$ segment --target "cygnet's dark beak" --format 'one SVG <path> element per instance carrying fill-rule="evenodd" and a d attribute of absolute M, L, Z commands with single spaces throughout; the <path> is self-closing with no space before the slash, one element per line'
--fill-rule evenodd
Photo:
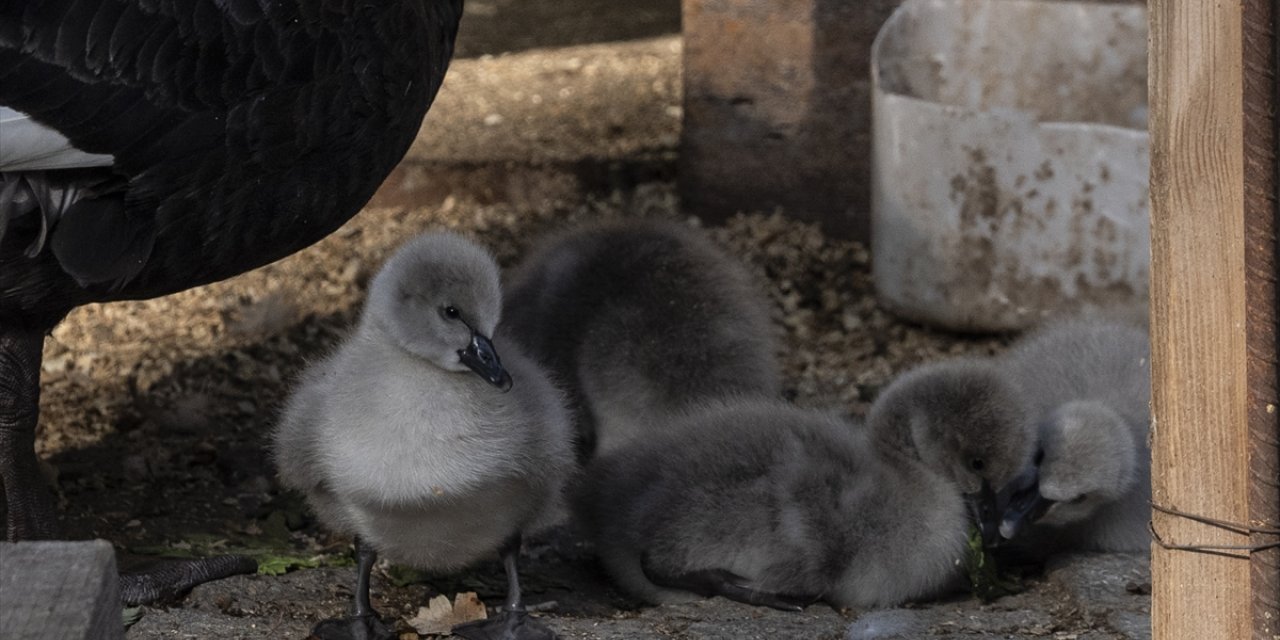
<path fill-rule="evenodd" d="M 999 527 L 1000 536 L 1004 539 L 1010 540 L 1017 536 L 1023 529 L 1043 517 L 1054 502 L 1040 495 L 1038 483 L 1038 467 L 1032 466 L 1010 483 L 1012 490 L 1003 511 Z"/>
<path fill-rule="evenodd" d="M 965 495 L 965 499 L 970 511 L 974 524 L 978 527 L 984 547 L 996 546 L 1000 542 L 999 531 L 1001 506 L 998 502 L 997 494 L 992 487 L 989 480 L 983 479 L 980 491 Z"/>
<path fill-rule="evenodd" d="M 503 367 L 490 339 L 473 330 L 470 343 L 466 349 L 458 351 L 460 361 L 471 369 L 482 378 L 497 387 L 504 392 L 509 390 L 512 385 L 512 379 Z"/>

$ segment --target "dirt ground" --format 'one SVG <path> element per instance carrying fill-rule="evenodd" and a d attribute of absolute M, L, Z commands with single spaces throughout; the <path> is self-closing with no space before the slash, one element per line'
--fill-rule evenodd
<path fill-rule="evenodd" d="M 158 555 L 246 550 L 285 574 L 240 577 L 198 588 L 178 604 L 137 610 L 128 638 L 303 638 L 314 621 L 342 613 L 352 588 L 347 542 L 320 531 L 296 496 L 280 491 L 265 446 L 277 409 L 301 366 L 336 343 L 359 310 L 368 279 L 393 248 L 418 231 L 446 227 L 470 233 L 510 266 L 538 234 L 577 221 L 614 216 L 648 216 L 700 222 L 681 211 L 672 180 L 680 123 L 679 8 L 677 0 L 627 2 L 470 0 L 454 67 L 409 157 L 367 209 L 334 235 L 305 252 L 230 281 L 157 300 L 80 308 L 46 342 L 39 446 L 74 538 L 105 538 L 117 544 L 126 567 L 148 562 Z M 715 600 L 676 607 L 642 608 L 611 588 L 587 549 L 568 531 L 528 544 L 524 578 L 531 603 L 549 603 L 545 616 L 567 638 L 798 638 L 977 637 L 1144 638 L 1146 561 L 1144 557 L 1098 556 L 1052 564 L 1027 593 L 986 605 L 969 598 L 866 615 L 813 606 L 803 614 L 787 614 Z M 897 321 L 878 306 L 870 283 L 867 250 L 771 212 L 748 212 L 708 231 L 725 248 L 748 264 L 772 299 L 789 392 L 800 405 L 842 406 L 855 416 L 893 375 L 917 363 L 945 356 L 995 353 L 1008 338 L 952 335 Z M 387 616 L 411 617 L 430 595 L 475 591 L 491 605 L 501 601 L 504 584 L 497 560 L 457 576 L 423 576 L 380 564 L 375 581 L 375 605 Z"/>

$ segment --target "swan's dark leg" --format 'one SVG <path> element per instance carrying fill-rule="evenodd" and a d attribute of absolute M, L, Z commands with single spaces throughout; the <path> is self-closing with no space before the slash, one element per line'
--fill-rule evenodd
<path fill-rule="evenodd" d="M 235 575 L 254 573 L 258 569 L 256 560 L 245 556 L 226 555 L 197 559 L 164 560 L 142 571 L 123 573 L 120 577 L 120 591 L 122 602 L 129 606 L 172 601 L 197 585 Z"/>
<path fill-rule="evenodd" d="M 748 580 L 730 571 L 719 569 L 706 569 L 689 571 L 678 574 L 667 574 L 653 569 L 647 561 L 642 561 L 642 569 L 648 579 L 656 585 L 690 592 L 706 597 L 720 596 L 736 601 L 755 606 L 763 606 L 785 611 L 802 611 L 805 607 L 821 599 L 816 596 L 774 593 L 761 591 L 753 587 Z"/>
<path fill-rule="evenodd" d="M 3 487 L 6 536 L 9 541 L 55 539 L 63 537 L 54 500 L 40 473 L 34 447 L 40 389 L 39 381 L 44 333 L 39 330 L 0 324 L 0 483 Z M 141 604 L 171 599 L 201 583 L 241 573 L 250 573 L 256 570 L 256 561 L 241 556 L 221 556 L 212 558 L 163 562 L 147 572 L 126 574 L 121 577 L 121 597 L 126 604 Z"/>
<path fill-rule="evenodd" d="M 558 640 L 558 635 L 529 615 L 523 603 L 518 573 L 518 559 L 521 546 L 521 536 L 516 534 L 506 542 L 500 550 L 508 582 L 508 595 L 503 611 L 493 618 L 454 626 L 451 633 L 467 640 Z"/>
<path fill-rule="evenodd" d="M 41 477 L 34 446 L 36 425 L 38 419 L 43 332 L 29 328 L 0 325 L 0 483 L 3 487 L 6 528 L 6 538 L 11 541 L 59 538 L 60 532 L 53 496 Z"/>
<path fill-rule="evenodd" d="M 396 636 L 389 627 L 382 622 L 370 602 L 370 581 L 372 568 L 377 558 L 377 552 L 365 543 L 357 536 L 355 542 L 355 553 L 357 561 L 357 578 L 353 601 L 353 614 L 345 618 L 325 620 L 317 624 L 312 631 L 312 636 L 320 640 L 394 640 Z"/>

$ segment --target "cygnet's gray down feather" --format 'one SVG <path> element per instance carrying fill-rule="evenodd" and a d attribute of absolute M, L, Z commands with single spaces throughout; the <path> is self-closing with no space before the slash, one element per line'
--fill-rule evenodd
<path fill-rule="evenodd" d="M 491 336 L 499 320 L 501 301 L 497 267 L 488 253 L 456 234 L 421 235 L 396 253 L 373 281 L 366 306 L 354 332 L 330 356 L 306 369 L 286 406 L 274 440 L 275 457 L 283 484 L 303 492 L 323 523 L 334 530 L 356 535 L 393 561 L 436 570 L 456 570 L 497 549 L 505 540 L 561 512 L 561 487 L 573 469 L 572 434 L 563 398 L 544 373 L 511 343 L 498 343 L 502 363 L 514 382 L 508 393 L 470 370 L 460 355 L 474 335 Z"/>
<path fill-rule="evenodd" d="M 766 299 L 743 268 L 691 227 L 673 223 L 631 220 L 592 225 L 564 232 L 543 243 L 512 272 L 507 288 L 503 331 L 522 345 L 568 388 L 577 408 L 583 453 L 606 453 L 643 434 L 643 429 L 662 428 L 663 422 L 650 420 L 653 415 L 673 415 L 702 401 L 736 395 L 779 397 L 780 381 Z"/>
<path fill-rule="evenodd" d="M 968 523 L 963 500 L 956 486 L 913 457 L 876 444 L 867 432 L 833 415 L 793 407 L 780 401 L 738 400 L 698 408 L 655 436 L 594 460 L 577 490 L 575 506 L 609 573 L 626 591 L 650 603 L 663 603 L 694 599 L 693 593 L 655 583 L 655 577 L 707 572 L 735 576 L 735 584 L 747 593 L 775 594 L 808 601 L 821 599 L 841 607 L 884 606 L 935 595 L 956 585 L 958 562 L 964 554 Z"/>
<path fill-rule="evenodd" d="M 1098 318 L 1077 318 L 1052 323 L 1020 340 L 1002 358 L 1002 365 L 1019 384 L 1035 417 L 1043 456 L 1039 471 L 1039 493 L 1054 502 L 1034 529 L 1026 533 L 1026 543 L 1043 547 L 1045 551 L 1061 546 L 1093 550 L 1144 550 L 1149 546 L 1150 454 L 1148 439 L 1150 419 L 1150 356 L 1148 332 L 1142 326 Z"/>

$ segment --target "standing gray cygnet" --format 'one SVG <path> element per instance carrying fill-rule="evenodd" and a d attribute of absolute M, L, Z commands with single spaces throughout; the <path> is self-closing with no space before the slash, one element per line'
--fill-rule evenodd
<path fill-rule="evenodd" d="M 512 272 L 506 294 L 503 331 L 545 365 L 570 392 L 577 412 L 581 454 L 608 453 L 662 425 L 653 415 L 672 416 L 697 403 L 729 396 L 779 397 L 781 389 L 767 302 L 746 271 L 693 228 L 674 223 L 632 220 L 590 225 L 561 233 L 542 243 Z"/>
<path fill-rule="evenodd" d="M 322 622 L 313 633 L 319 638 L 394 638 L 369 605 L 369 574 L 377 552 L 406 565 L 437 571 L 458 570 L 499 550 L 508 571 L 509 597 L 505 614 L 477 625 L 457 628 L 454 632 L 466 638 L 538 639 L 555 636 L 528 617 L 521 604 L 516 567 L 522 533 L 562 512 L 561 489 L 574 467 L 570 419 L 561 394 L 537 365 L 506 344 L 501 361 L 490 338 L 500 319 L 501 297 L 497 265 L 486 251 L 455 233 L 433 233 L 414 238 L 392 256 L 372 282 L 366 307 L 352 335 L 330 356 L 308 368 L 288 402 L 275 435 L 274 452 L 283 484 L 304 493 L 322 522 L 332 530 L 355 535 L 359 563 L 354 617 Z"/>
<path fill-rule="evenodd" d="M 884 389 L 869 409 L 867 426 L 878 441 L 916 458 L 951 481 L 965 496 L 985 543 L 997 543 L 1001 511 L 1021 474 L 1033 458 L 1035 443 L 1032 431 L 1028 428 L 1030 412 L 1020 396 L 1018 387 L 991 359 L 961 358 L 921 365 L 901 375 Z"/>
<path fill-rule="evenodd" d="M 575 511 L 596 546 L 605 567 L 617 583 L 632 595 L 655 604 L 719 595 L 751 604 L 794 610 L 821 599 L 838 607 L 888 606 L 935 595 L 959 585 L 959 562 L 965 554 L 968 523 L 964 499 L 954 482 L 915 457 L 832 414 L 798 408 L 777 400 L 732 399 L 695 409 L 667 429 L 593 461 L 576 489 Z"/>
<path fill-rule="evenodd" d="M 1149 544 L 1150 453 L 1147 441 L 1150 421 L 1150 353 L 1148 332 L 1138 325 L 1106 319 L 1079 318 L 1053 323 L 1021 340 L 1001 358 L 1002 365 L 1021 385 L 1027 404 L 1036 416 L 1040 448 L 1037 483 L 1034 474 L 1004 516 L 1000 531 L 1005 538 L 1015 538 L 1028 524 L 1038 523 L 1025 533 L 1024 545 L 1043 553 L 1061 548 L 1114 551 L 1147 549 Z"/>

